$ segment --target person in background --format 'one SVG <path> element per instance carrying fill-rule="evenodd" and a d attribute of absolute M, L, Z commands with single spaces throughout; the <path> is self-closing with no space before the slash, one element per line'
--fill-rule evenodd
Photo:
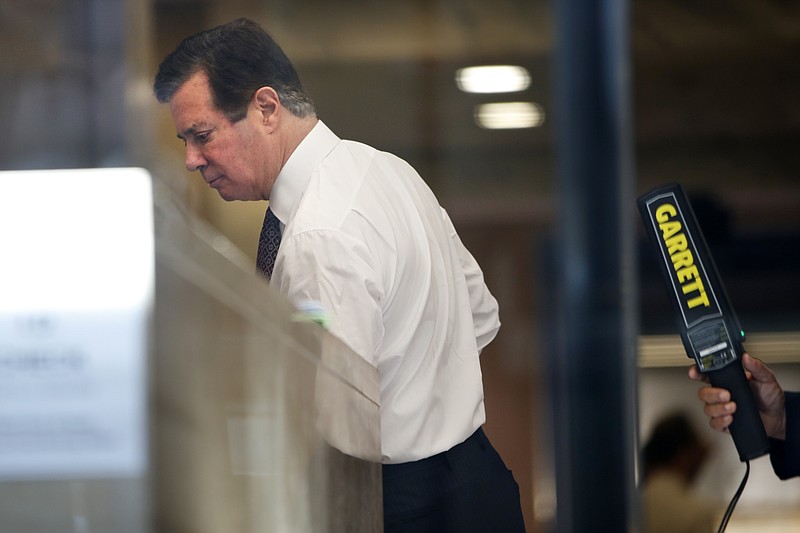
<path fill-rule="evenodd" d="M 772 371 L 762 361 L 744 353 L 742 363 L 750 381 L 750 385 L 766 432 L 771 444 L 770 457 L 773 468 L 777 476 L 783 480 L 800 475 L 800 392 L 789 392 L 783 390 Z M 709 426 L 718 431 L 727 432 L 735 416 L 736 406 L 727 390 L 706 385 L 698 390 L 698 398 L 705 403 L 704 410 L 709 419 Z M 706 382 L 707 378 L 700 373 L 695 364 L 689 370 L 689 379 Z"/>
<path fill-rule="evenodd" d="M 719 511 L 716 505 L 706 501 L 692 491 L 691 487 L 708 456 L 709 447 L 698 435 L 685 413 L 677 412 L 665 416 L 656 423 L 642 451 L 644 523 L 646 533 L 706 533 L 714 531 Z"/>
<path fill-rule="evenodd" d="M 240 19 L 186 38 L 160 65 L 153 86 L 158 101 L 168 104 L 179 139 L 186 144 L 185 164 L 226 200 L 269 201 L 259 243 L 257 269 L 296 306 L 319 301 L 328 317 L 329 330 L 378 370 L 380 380 L 384 515 L 386 531 L 433 532 L 524 532 L 518 485 L 482 430 L 486 418 L 479 355 L 500 329 L 497 303 L 485 284 L 480 267 L 462 243 L 450 219 L 424 181 L 410 165 L 395 156 L 357 142 L 340 139 L 318 116 L 293 66 L 276 42 L 254 21 Z"/>

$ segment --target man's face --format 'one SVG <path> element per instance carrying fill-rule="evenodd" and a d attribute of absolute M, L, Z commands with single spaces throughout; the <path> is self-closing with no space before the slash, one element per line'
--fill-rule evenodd
<path fill-rule="evenodd" d="M 204 180 L 226 200 L 259 200 L 268 199 L 277 171 L 270 172 L 270 140 L 263 127 L 260 113 L 255 109 L 248 109 L 247 117 L 233 124 L 220 110 L 214 106 L 206 74 L 199 71 L 188 79 L 174 95 L 169 105 L 178 137 L 184 141 L 186 147 L 185 160 L 186 168 L 191 171 L 199 170 Z"/>

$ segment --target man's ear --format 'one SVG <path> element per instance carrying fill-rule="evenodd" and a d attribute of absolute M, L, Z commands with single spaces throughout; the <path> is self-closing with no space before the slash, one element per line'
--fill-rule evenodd
<path fill-rule="evenodd" d="M 277 92 L 271 87 L 265 86 L 260 88 L 254 93 L 253 100 L 253 104 L 261 116 L 262 123 L 273 128 L 277 126 L 277 121 L 280 114 L 281 104 Z"/>

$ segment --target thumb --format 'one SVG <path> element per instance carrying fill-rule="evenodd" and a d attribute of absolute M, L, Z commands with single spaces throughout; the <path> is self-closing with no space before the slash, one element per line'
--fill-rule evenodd
<path fill-rule="evenodd" d="M 772 372 L 759 360 L 751 356 L 747 353 L 745 353 L 742 359 L 743 367 L 750 372 L 754 380 L 759 382 L 768 381 L 773 377 Z"/>

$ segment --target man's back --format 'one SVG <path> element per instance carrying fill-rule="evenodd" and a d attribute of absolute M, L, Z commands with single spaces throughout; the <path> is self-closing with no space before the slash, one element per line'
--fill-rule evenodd
<path fill-rule="evenodd" d="M 355 142 L 341 141 L 327 151 L 313 170 L 304 193 L 295 205 L 284 232 L 279 262 L 272 280 L 296 303 L 308 300 L 320 301 L 331 316 L 331 331 L 378 368 L 381 379 L 382 424 L 384 462 L 402 462 L 423 458 L 445 450 L 469 437 L 485 420 L 478 353 L 494 336 L 499 326 L 496 302 L 485 287 L 480 269 L 461 243 L 449 219 L 426 184 L 410 166 L 394 156 Z"/>

